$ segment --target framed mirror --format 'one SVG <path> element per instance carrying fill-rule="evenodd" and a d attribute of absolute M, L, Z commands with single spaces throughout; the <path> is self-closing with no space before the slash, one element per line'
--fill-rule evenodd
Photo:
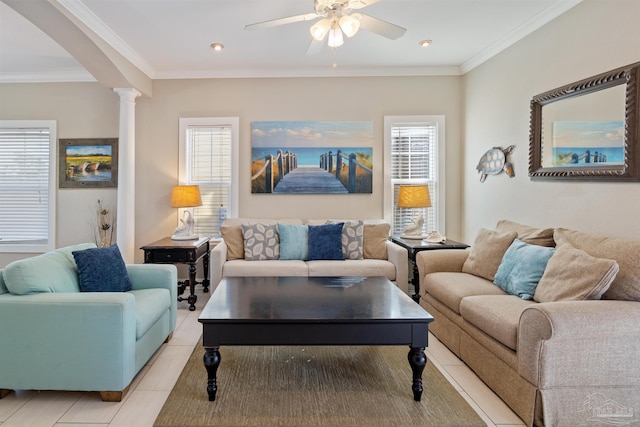
<path fill-rule="evenodd" d="M 531 102 L 529 162 L 529 175 L 533 180 L 552 179 L 562 179 L 604 181 L 640 181 L 640 113 L 638 103 L 640 96 L 640 62 L 639 62 L 548 91 L 534 97 Z"/>

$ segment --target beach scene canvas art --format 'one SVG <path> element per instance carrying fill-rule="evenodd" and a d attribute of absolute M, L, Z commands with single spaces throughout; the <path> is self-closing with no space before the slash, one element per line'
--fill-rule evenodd
<path fill-rule="evenodd" d="M 623 164 L 625 152 L 624 145 L 624 121 L 556 121 L 552 123 L 553 146 L 553 166 L 578 166 L 582 167 Z"/>
<path fill-rule="evenodd" d="M 251 193 L 296 194 L 334 194 L 371 193 L 373 176 L 373 122 L 363 121 L 266 121 L 252 123 Z"/>

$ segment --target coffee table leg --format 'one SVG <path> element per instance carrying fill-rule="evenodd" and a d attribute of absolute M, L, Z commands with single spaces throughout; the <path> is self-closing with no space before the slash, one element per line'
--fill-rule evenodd
<path fill-rule="evenodd" d="M 413 383 L 412 388 L 414 396 L 414 401 L 420 401 L 423 390 L 422 381 L 422 373 L 427 362 L 427 358 L 424 352 L 425 347 L 411 347 L 408 356 L 408 360 L 412 370 L 413 374 Z"/>
<path fill-rule="evenodd" d="M 221 356 L 219 351 L 219 347 L 205 347 L 205 353 L 203 358 L 205 367 L 207 371 L 208 375 L 207 389 L 209 401 L 215 401 L 216 392 L 217 390 L 217 370 L 219 366 L 221 360 Z"/>

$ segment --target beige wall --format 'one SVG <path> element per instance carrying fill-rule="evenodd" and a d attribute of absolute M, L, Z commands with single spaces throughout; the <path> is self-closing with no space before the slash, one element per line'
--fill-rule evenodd
<path fill-rule="evenodd" d="M 160 238 L 170 233 L 177 220 L 175 209 L 168 208 L 171 188 L 178 181 L 178 118 L 183 117 L 223 117 L 236 116 L 240 118 L 239 216 L 273 218 L 289 217 L 316 218 L 383 218 L 383 116 L 388 115 L 446 115 L 447 192 L 447 232 L 458 235 L 460 190 L 459 168 L 460 150 L 460 109 L 461 97 L 459 77 L 388 77 L 383 78 L 329 78 L 162 80 L 154 81 L 153 97 L 139 100 L 137 104 L 136 242 L 141 243 Z M 276 195 L 250 194 L 251 140 L 250 135 L 251 122 L 267 120 L 372 120 L 374 127 L 374 174 L 373 194 L 348 195 Z"/>
<path fill-rule="evenodd" d="M 81 138 L 118 137 L 119 97 L 112 90 L 94 83 L 68 83 L 40 84 L 0 84 L 0 119 L 11 120 L 57 120 L 57 138 Z M 56 248 L 82 242 L 93 241 L 94 209 L 98 199 L 102 200 L 109 206 L 116 208 L 116 189 L 57 189 Z M 30 254 L 0 254 L 0 268 L 13 260 L 31 256 Z"/>
<path fill-rule="evenodd" d="M 447 234 L 454 238 L 459 236 L 461 188 L 460 172 L 461 144 L 461 77 L 368 77 L 362 78 L 225 79 L 177 80 L 154 80 L 152 98 L 141 97 L 136 100 L 136 248 L 170 234 L 177 224 L 177 210 L 169 207 L 171 187 L 178 182 L 178 126 L 180 117 L 221 117 L 236 116 L 240 118 L 239 216 L 276 218 L 297 216 L 310 219 L 332 217 L 383 218 L 383 116 L 388 115 L 446 115 L 446 182 Z M 374 127 L 374 186 L 372 194 L 343 196 L 317 195 L 251 195 L 249 182 L 251 151 L 250 122 L 266 120 L 372 120 Z M 118 135 L 118 96 L 110 90 L 97 84 L 84 83 L 80 84 L 38 84 L 0 85 L 0 119 L 57 119 L 59 138 L 96 137 L 113 137 Z M 93 218 L 91 209 L 99 197 L 115 204 L 115 190 L 58 190 L 57 247 L 91 239 L 89 223 Z M 0 267 L 23 255 L 0 254 Z M 142 251 L 136 251 L 136 262 L 142 262 Z"/>
<path fill-rule="evenodd" d="M 493 228 L 499 219 L 507 218 L 528 224 L 543 226 L 560 226 L 630 238 L 640 239 L 640 183 L 549 182 L 531 181 L 528 176 L 529 104 L 532 97 L 548 90 L 622 66 L 640 61 L 640 2 L 636 0 L 587 0 L 495 57 L 463 76 L 464 110 L 464 187 L 462 231 L 465 241 L 473 241 L 480 227 Z M 512 144 L 517 145 L 511 156 L 516 176 L 510 179 L 504 174 L 489 177 L 481 184 L 476 168 L 479 159 L 486 150 L 494 146 L 506 147 Z"/>

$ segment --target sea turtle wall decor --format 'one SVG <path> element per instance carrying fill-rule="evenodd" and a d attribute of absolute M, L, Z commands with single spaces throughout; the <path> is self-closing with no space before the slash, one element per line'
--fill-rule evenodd
<path fill-rule="evenodd" d="M 504 149 L 500 147 L 494 147 L 483 154 L 477 166 L 477 171 L 481 173 L 480 182 L 484 182 L 487 176 L 491 174 L 499 174 L 504 170 L 509 177 L 514 177 L 515 173 L 512 164 L 507 160 L 507 156 L 512 152 L 516 145 L 512 145 Z"/>

